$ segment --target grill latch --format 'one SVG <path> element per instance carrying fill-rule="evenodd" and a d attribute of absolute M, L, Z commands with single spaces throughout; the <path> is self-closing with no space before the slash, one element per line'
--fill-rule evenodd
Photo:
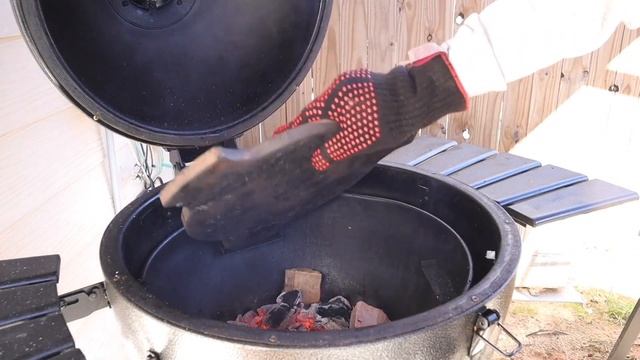
<path fill-rule="evenodd" d="M 470 355 L 472 358 L 480 353 L 484 348 L 485 344 L 487 344 L 504 356 L 510 358 L 512 358 L 520 352 L 522 348 L 522 343 L 509 331 L 500 322 L 501 317 L 500 313 L 496 310 L 485 308 L 478 316 L 474 329 L 474 335 L 470 351 Z M 507 337 L 511 339 L 515 347 L 511 350 L 504 350 L 500 348 L 495 344 L 489 340 L 491 338 L 490 333 L 494 328 L 499 328 Z"/>

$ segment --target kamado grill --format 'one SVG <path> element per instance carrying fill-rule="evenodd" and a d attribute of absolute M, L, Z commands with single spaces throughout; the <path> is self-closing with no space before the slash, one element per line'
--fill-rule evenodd
<path fill-rule="evenodd" d="M 193 240 L 183 231 L 179 209 L 161 207 L 157 188 L 132 202 L 113 219 L 103 237 L 99 256 L 106 281 L 59 297 L 55 290 L 60 259 L 56 256 L 12 260 L 0 262 L 0 301 L 9 304 L 0 314 L 0 333 L 0 357 L 84 359 L 74 345 L 65 324 L 108 304 L 114 311 L 127 338 L 135 345 L 138 359 L 195 359 L 207 354 L 215 358 L 293 359 L 338 358 L 342 359 L 485 358 L 498 334 L 500 315 L 507 312 L 521 242 L 514 219 L 499 205 L 504 205 L 520 221 L 532 224 L 632 199 L 636 195 L 603 182 L 584 182 L 586 177 L 557 168 L 540 167 L 538 162 L 433 138 L 421 138 L 392 154 L 344 195 L 288 225 L 271 242 L 223 255 L 215 244 Z M 331 8 L 331 0 L 214 1 L 184 0 L 153 1 L 13 0 L 13 6 L 26 40 L 46 73 L 71 100 L 97 122 L 125 136 L 173 149 L 196 150 L 227 142 L 263 120 L 286 101 L 308 71 L 322 43 Z M 385 310 L 392 322 L 367 328 L 307 333 L 254 329 L 226 324 L 238 314 L 270 302 L 281 292 L 285 268 L 313 268 L 323 273 L 322 300 L 338 295 L 362 299 Z M 591 204 L 574 211 L 535 213 L 526 198 L 576 183 L 584 187 L 600 186 L 607 201 L 584 200 Z M 473 188 L 506 180 L 515 183 L 485 194 Z M 541 185 L 526 179 L 527 186 L 518 188 L 518 176 L 534 176 Z M 576 186 L 555 191 L 579 192 L 585 190 Z M 520 194 L 514 206 L 497 198 L 511 199 Z M 458 170 L 477 168 L 464 177 Z M 541 177 L 531 173 L 549 171 Z"/>

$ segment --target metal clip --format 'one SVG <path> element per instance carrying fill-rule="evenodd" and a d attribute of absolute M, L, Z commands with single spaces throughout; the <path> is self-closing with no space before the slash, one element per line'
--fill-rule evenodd
<path fill-rule="evenodd" d="M 499 322 L 501 317 L 498 311 L 491 309 L 485 309 L 478 317 L 474 331 L 477 338 L 472 342 L 477 346 L 472 346 L 472 355 L 478 353 L 482 349 L 478 346 L 478 338 L 490 346 L 504 356 L 510 358 L 518 354 L 522 348 L 522 343 L 509 331 Z M 503 331 L 516 345 L 515 349 L 511 350 L 512 351 L 503 350 L 499 348 L 489 340 L 483 336 L 487 330 L 489 330 L 494 324 Z"/>

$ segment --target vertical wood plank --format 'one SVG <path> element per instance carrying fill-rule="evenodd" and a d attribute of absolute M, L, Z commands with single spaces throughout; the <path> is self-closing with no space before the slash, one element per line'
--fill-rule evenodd
<path fill-rule="evenodd" d="M 397 21 L 398 13 L 396 0 L 369 0 L 367 3 L 367 52 L 368 66 L 369 70 L 376 72 L 388 72 L 397 62 L 398 55 L 397 50 L 398 37 L 397 30 Z"/>
<path fill-rule="evenodd" d="M 640 77 L 622 73 L 618 72 L 615 79 L 615 83 L 618 87 L 621 94 L 639 97 L 640 95 Z M 640 29 L 632 30 L 625 28 L 620 52 L 623 50 L 636 39 L 640 38 Z"/>
<path fill-rule="evenodd" d="M 287 115 L 287 122 L 292 121 L 313 98 L 312 94 L 313 92 L 312 85 L 313 83 L 312 74 L 310 71 L 298 87 L 296 91 L 288 100 L 285 104 Z"/>
<path fill-rule="evenodd" d="M 398 13 L 396 22 L 398 43 L 397 47 L 398 63 L 408 60 L 408 51 L 413 48 L 428 42 L 440 44 L 450 39 L 453 34 L 454 7 L 452 1 L 404 0 L 397 1 L 397 9 Z"/>
<path fill-rule="evenodd" d="M 441 43 L 450 38 L 453 33 L 453 17 L 454 8 L 452 2 L 444 2 L 421 0 L 405 0 L 397 1 L 391 0 L 377 1 L 369 0 L 369 15 L 368 58 L 369 68 L 375 71 L 386 71 L 391 67 L 407 59 L 407 52 L 412 48 L 430 41 Z M 446 137 L 448 116 L 446 116 L 423 130 L 433 136 Z M 392 55 L 396 59 L 389 59 Z M 394 40 L 395 38 L 395 46 L 392 45 Z"/>
<path fill-rule="evenodd" d="M 273 136 L 273 132 L 280 126 L 286 124 L 288 116 L 287 115 L 287 110 L 286 106 L 282 106 L 277 110 L 268 118 L 262 123 L 262 134 L 261 141 L 265 141 Z"/>
<path fill-rule="evenodd" d="M 447 137 L 462 143 L 467 142 L 486 147 L 494 148 L 498 148 L 499 144 L 499 139 L 500 119 L 504 97 L 504 93 L 490 93 L 471 99 L 470 111 L 450 115 L 448 124 Z M 456 4 L 455 15 L 459 14 L 465 16 L 479 12 L 494 0 L 459 0 Z"/>
<path fill-rule="evenodd" d="M 368 30 L 367 24 L 368 6 L 369 0 L 339 0 L 341 13 L 340 18 L 339 46 L 340 72 L 356 69 L 368 67 L 367 37 Z"/>
<path fill-rule="evenodd" d="M 494 148 L 498 148 L 498 143 L 500 116 L 502 108 L 503 94 L 490 94 L 487 96 L 481 96 L 472 98 L 470 104 L 470 110 L 466 112 L 451 114 L 449 120 L 447 134 L 449 138 L 460 143 L 469 143 L 485 147 Z"/>
<path fill-rule="evenodd" d="M 423 0 L 406 0 L 404 1 L 398 1 L 397 8 L 397 18 L 396 22 L 397 28 L 396 64 L 408 60 L 408 51 L 413 48 L 429 41 L 429 26 L 427 14 L 427 2 Z"/>
<path fill-rule="evenodd" d="M 589 85 L 592 86 L 604 89 L 608 89 L 615 84 L 616 78 L 615 72 L 608 71 L 607 66 L 611 60 L 621 52 L 623 39 L 625 30 L 624 26 L 620 25 L 609 40 L 597 51 L 593 55 L 590 68 L 590 75 Z"/>
<path fill-rule="evenodd" d="M 402 0 L 397 2 L 396 29 L 397 42 L 396 51 L 396 64 L 408 61 L 408 53 L 411 49 L 429 41 L 429 35 L 427 11 L 427 2 L 423 0 Z M 420 131 L 426 134 L 426 128 Z M 444 134 L 440 136 L 446 137 L 446 129 Z"/>
<path fill-rule="evenodd" d="M 498 151 L 508 151 L 523 138 L 527 135 L 527 126 L 529 117 L 530 103 L 532 90 L 533 76 L 529 76 L 514 82 L 508 84 L 504 97 L 504 101 L 501 126 L 500 132 L 501 136 Z"/>
<path fill-rule="evenodd" d="M 557 104 L 560 105 L 572 95 L 578 89 L 583 86 L 588 85 L 590 74 L 590 67 L 592 54 L 588 54 L 581 57 L 569 59 L 565 59 L 562 63 L 560 85 L 558 93 L 558 99 Z"/>
<path fill-rule="evenodd" d="M 532 89 L 530 102 L 529 117 L 527 128 L 527 134 L 534 129 L 550 114 L 557 108 L 558 102 L 558 95 L 560 88 L 560 84 L 562 68 L 562 62 L 557 63 L 539 71 L 534 74 L 532 82 Z"/>
<path fill-rule="evenodd" d="M 261 142 L 260 135 L 260 130 L 261 124 L 255 126 L 244 133 L 240 137 L 236 139 L 236 143 L 239 148 L 243 149 L 247 149 L 256 145 Z"/>
<path fill-rule="evenodd" d="M 450 39 L 454 35 L 455 27 L 454 21 L 456 8 L 454 1 L 434 1 L 424 0 L 420 2 L 426 7 L 427 17 L 427 41 L 434 42 L 440 44 Z"/>
<path fill-rule="evenodd" d="M 448 40 L 454 35 L 455 1 L 432 1 L 424 0 L 419 2 L 421 8 L 424 7 L 426 12 L 426 41 L 433 42 L 440 44 Z M 425 128 L 422 132 L 433 136 L 444 137 L 448 137 L 448 124 L 451 116 L 447 115 Z M 422 44 L 425 41 L 421 41 L 412 47 Z"/>
<path fill-rule="evenodd" d="M 342 17 L 341 8 L 341 0 L 334 0 L 333 4 L 331 17 L 327 29 L 324 42 L 320 51 L 312 68 L 312 96 L 318 96 L 340 73 L 341 67 L 339 53 L 339 41 L 341 17 Z"/>
<path fill-rule="evenodd" d="M 453 1 L 435 1 L 421 0 L 416 2 L 415 7 L 419 14 L 424 13 L 424 25 L 420 27 L 421 35 L 417 42 L 411 44 L 411 46 L 407 51 L 416 46 L 429 42 L 433 42 L 437 44 L 441 44 L 451 38 L 454 32 L 454 13 L 455 9 Z M 423 129 L 421 133 L 433 136 L 443 137 L 447 137 L 447 132 L 450 115 L 446 115 L 437 121 Z M 407 15 L 411 10 L 407 8 Z M 418 19 L 422 20 L 422 16 Z"/>
<path fill-rule="evenodd" d="M 454 5 L 452 1 L 405 0 L 397 2 L 397 9 L 398 13 L 396 22 L 397 26 L 397 64 L 408 59 L 408 51 L 413 48 L 428 42 L 432 42 L 440 44 L 449 39 L 453 34 Z M 445 116 L 421 131 L 432 136 L 446 137 L 448 116 Z"/>

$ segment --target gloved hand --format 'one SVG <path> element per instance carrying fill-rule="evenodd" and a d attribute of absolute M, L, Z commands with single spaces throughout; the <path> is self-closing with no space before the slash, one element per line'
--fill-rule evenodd
<path fill-rule="evenodd" d="M 278 134 L 306 123 L 327 119 L 338 123 L 340 131 L 313 154 L 311 162 L 317 171 L 327 171 L 334 162 L 343 161 L 355 155 L 375 155 L 371 159 L 377 161 L 393 150 L 411 141 L 419 129 L 428 125 L 448 113 L 464 110 L 469 106 L 466 94 L 444 52 L 435 52 L 407 66 L 398 67 L 386 74 L 373 73 L 367 70 L 356 70 L 341 74 L 322 95 L 305 107 L 301 113 L 291 122 L 277 129 L 275 133 Z"/>
<path fill-rule="evenodd" d="M 220 241 L 225 250 L 238 250 L 270 240 L 287 223 L 338 196 L 362 178 L 388 153 L 412 140 L 418 130 L 446 114 L 466 109 L 468 100 L 444 53 L 436 53 L 405 67 L 398 67 L 386 74 L 378 74 L 363 70 L 352 71 L 341 75 L 325 93 L 308 105 L 294 121 L 278 129 L 275 137 L 249 150 L 214 148 L 199 157 L 162 190 L 160 198 L 164 206 L 182 206 L 182 220 L 188 234 L 197 239 L 208 241 Z"/>

